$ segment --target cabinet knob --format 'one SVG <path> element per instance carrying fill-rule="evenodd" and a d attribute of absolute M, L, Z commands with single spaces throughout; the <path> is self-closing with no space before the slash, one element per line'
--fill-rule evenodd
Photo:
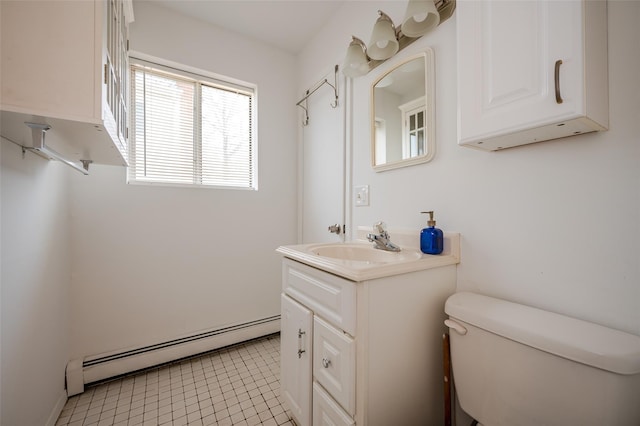
<path fill-rule="evenodd" d="M 322 364 L 324 368 L 328 368 L 331 364 L 331 361 L 329 359 L 323 358 L 322 360 Z"/>

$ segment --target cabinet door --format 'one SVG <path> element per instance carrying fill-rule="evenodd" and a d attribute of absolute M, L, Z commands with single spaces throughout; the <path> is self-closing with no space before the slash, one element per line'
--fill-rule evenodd
<path fill-rule="evenodd" d="M 586 7 L 583 1 L 530 1 L 520 2 L 498 1 L 459 2 L 456 12 L 457 20 L 458 65 L 459 143 L 464 144 L 490 139 L 503 134 L 513 134 L 586 116 L 585 97 L 585 30 L 599 32 L 600 28 L 584 28 Z M 526 137 L 527 141 L 500 141 L 506 147 L 564 136 L 568 134 L 555 134 L 553 128 Z M 606 52 L 600 60 L 606 61 Z M 579 128 L 575 133 L 586 131 Z"/>
<path fill-rule="evenodd" d="M 0 101 L 3 110 L 64 119 L 83 121 L 95 119 L 97 115 L 96 90 L 96 79 L 99 72 L 96 68 L 95 57 L 96 43 L 94 33 L 94 23 L 95 5 L 93 1 L 66 2 L 58 1 L 3 1 L 0 6 L 1 56 L 0 66 L 2 75 Z"/>
<path fill-rule="evenodd" d="M 326 322 L 316 316 L 314 320 L 313 365 L 313 375 L 316 381 L 323 386 L 334 399 L 351 415 L 355 414 L 355 358 L 356 353 L 354 340 L 348 335 L 341 331 L 336 329 Z"/>
<path fill-rule="evenodd" d="M 108 0 L 102 4 L 104 24 L 103 35 L 103 60 L 104 75 L 102 99 L 102 118 L 106 128 L 113 140 L 117 143 L 119 148 L 124 154 L 127 150 L 128 125 L 129 74 L 128 63 L 128 18 L 125 13 L 125 4 L 123 0 Z"/>
<path fill-rule="evenodd" d="M 283 294 L 281 298 L 281 394 L 284 400 L 299 426 L 311 426 L 312 354 L 313 313 L 308 309 L 294 300 Z"/>

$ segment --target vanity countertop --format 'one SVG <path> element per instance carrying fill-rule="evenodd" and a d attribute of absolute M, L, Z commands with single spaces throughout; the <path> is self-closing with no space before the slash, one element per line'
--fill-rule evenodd
<path fill-rule="evenodd" d="M 393 239 L 402 249 L 400 253 L 387 252 L 373 248 L 373 245 L 364 239 L 341 243 L 304 244 L 281 246 L 275 251 L 288 258 L 356 282 L 369 280 L 456 264 L 460 262 L 460 233 L 444 233 L 444 252 L 439 255 L 429 255 L 421 253 L 415 245 L 416 232 L 408 232 L 404 233 L 396 231 Z M 358 236 L 367 235 L 359 229 Z M 330 255 L 322 255 L 317 253 L 330 253 Z M 342 253 L 346 253 L 344 257 L 340 257 Z"/>

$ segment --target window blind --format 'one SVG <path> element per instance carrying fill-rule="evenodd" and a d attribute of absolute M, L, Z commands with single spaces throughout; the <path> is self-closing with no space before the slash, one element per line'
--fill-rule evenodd
<path fill-rule="evenodd" d="M 130 153 L 129 182 L 256 189 L 253 125 L 254 92 L 252 88 L 240 88 L 234 83 L 226 85 L 218 80 L 208 81 L 185 72 L 176 73 L 133 62 L 132 67 L 132 136 Z"/>

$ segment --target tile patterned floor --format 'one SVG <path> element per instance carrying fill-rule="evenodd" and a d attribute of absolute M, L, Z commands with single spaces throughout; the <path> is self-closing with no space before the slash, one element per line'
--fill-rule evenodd
<path fill-rule="evenodd" d="M 82 394 L 69 398 L 55 426 L 101 426 L 110 425 L 125 426 L 194 425 L 267 426 L 294 425 L 283 405 L 279 393 L 280 359 L 280 335 L 273 335 L 158 368 L 91 387 Z"/>

